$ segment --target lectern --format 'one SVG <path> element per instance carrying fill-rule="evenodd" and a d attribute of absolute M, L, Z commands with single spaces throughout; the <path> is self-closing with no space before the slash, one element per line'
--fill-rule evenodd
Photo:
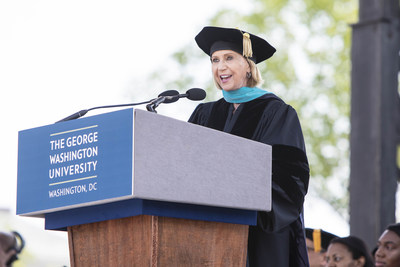
<path fill-rule="evenodd" d="M 256 225 L 257 211 L 269 211 L 271 207 L 271 150 L 270 146 L 207 128 L 138 109 L 126 109 L 75 120 L 19 131 L 17 199 L 17 214 L 45 218 L 45 228 L 49 230 L 68 230 L 71 266 L 246 266 L 248 225 Z"/>

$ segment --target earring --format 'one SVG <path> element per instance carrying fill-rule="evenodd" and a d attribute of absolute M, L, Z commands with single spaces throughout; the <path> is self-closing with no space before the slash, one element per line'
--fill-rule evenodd
<path fill-rule="evenodd" d="M 246 75 L 246 76 L 249 80 L 252 76 L 252 73 L 251 72 L 247 72 Z"/>

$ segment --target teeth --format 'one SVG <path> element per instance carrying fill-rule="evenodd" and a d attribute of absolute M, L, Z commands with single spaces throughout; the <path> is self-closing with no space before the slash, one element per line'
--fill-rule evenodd
<path fill-rule="evenodd" d="M 227 78 L 231 76 L 229 75 L 221 75 L 220 77 L 224 79 L 225 78 Z"/>

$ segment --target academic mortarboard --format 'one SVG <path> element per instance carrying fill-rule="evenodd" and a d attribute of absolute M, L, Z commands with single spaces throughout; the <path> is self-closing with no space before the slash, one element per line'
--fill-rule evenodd
<path fill-rule="evenodd" d="M 327 250 L 328 247 L 331 240 L 337 237 L 337 236 L 333 234 L 320 229 L 315 229 L 307 228 L 305 229 L 306 233 L 306 237 L 314 242 L 314 250 L 317 251 L 323 250 Z"/>
<path fill-rule="evenodd" d="M 211 56 L 215 51 L 222 50 L 232 50 L 241 54 L 257 63 L 259 63 L 271 57 L 275 53 L 276 49 L 265 40 L 255 35 L 238 29 L 208 26 L 203 28 L 195 38 L 198 45 L 207 55 Z"/>

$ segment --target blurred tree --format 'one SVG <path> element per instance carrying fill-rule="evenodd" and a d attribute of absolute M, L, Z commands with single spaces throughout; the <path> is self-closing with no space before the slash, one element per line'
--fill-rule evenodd
<path fill-rule="evenodd" d="M 218 12 L 210 21 L 209 25 L 224 27 L 237 27 L 264 37 L 277 49 L 277 53 L 264 64 L 259 66 L 265 81 L 263 88 L 276 94 L 297 110 L 303 128 L 311 170 L 310 187 L 321 197 L 331 203 L 347 220 L 349 164 L 349 143 L 348 139 L 350 128 L 349 120 L 350 94 L 350 23 L 357 21 L 357 1 L 345 0 L 248 0 L 243 3 L 244 10 L 225 9 Z M 216 90 L 212 80 L 208 59 L 192 40 L 188 45 L 173 54 L 173 68 L 170 64 L 167 69 L 152 75 L 149 79 L 162 83 L 164 88 L 176 88 L 184 90 L 194 85 L 200 85 L 208 91 L 208 100 L 215 100 Z"/>

